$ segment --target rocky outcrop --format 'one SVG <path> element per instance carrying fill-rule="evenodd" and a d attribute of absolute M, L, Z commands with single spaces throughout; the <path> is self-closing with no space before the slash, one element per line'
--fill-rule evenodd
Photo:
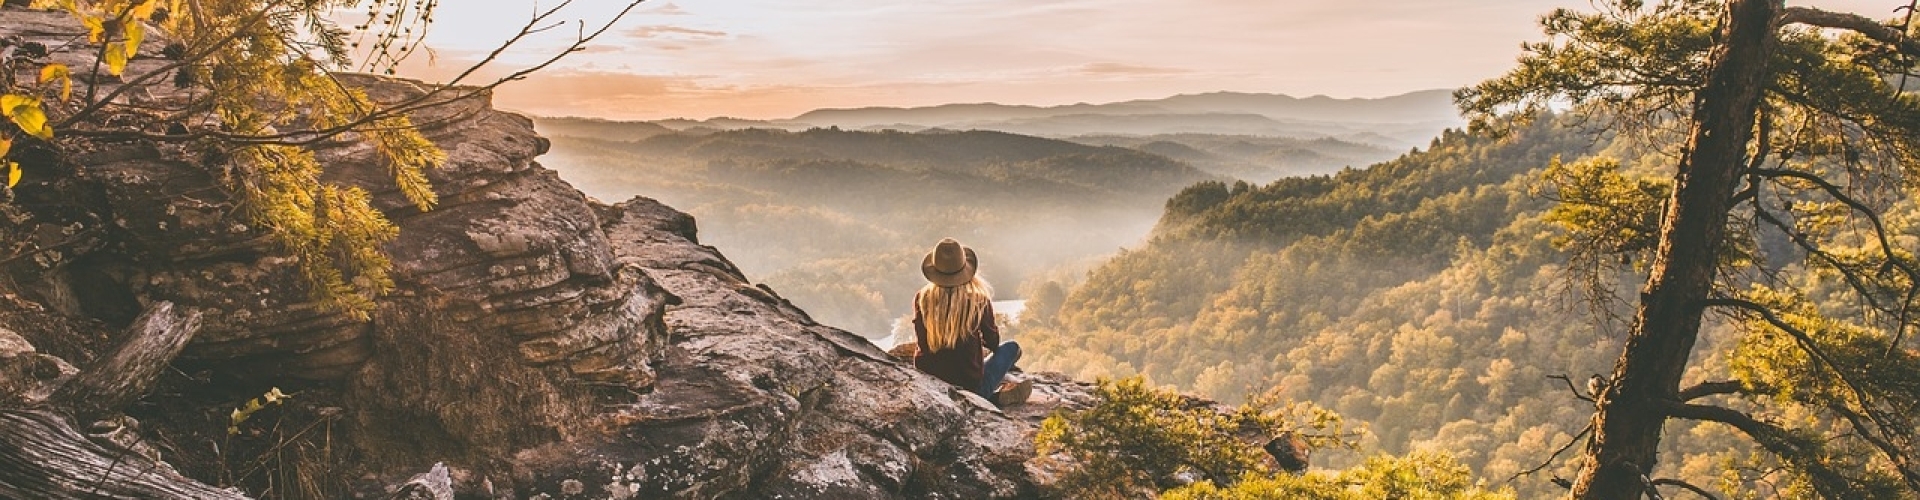
<path fill-rule="evenodd" d="M 187 146 L 140 141 L 72 140 L 36 164 L 3 219 L 10 248 L 29 252 L 0 265 L 11 281 L 0 298 L 0 326 L 17 330 L 29 346 L 0 345 L 0 373 L 20 388 L 16 404 L 74 370 L 52 358 L 85 361 L 148 305 L 168 301 L 200 314 L 201 324 L 163 395 L 140 404 L 157 448 L 177 461 L 211 463 L 207 449 L 236 454 L 225 435 L 227 411 L 269 386 L 296 389 L 285 414 L 340 436 L 334 462 L 300 469 L 333 484 L 367 476 L 394 485 L 432 465 L 463 497 L 504 498 L 1019 498 L 1039 493 L 1029 467 L 1034 426 L 1052 408 L 1086 404 L 1085 386 L 1044 376 L 1033 403 L 1004 411 L 900 363 L 856 335 L 817 323 L 766 286 L 754 285 L 716 249 L 699 244 L 692 217 L 643 197 L 610 206 L 592 202 L 533 160 L 548 146 L 526 118 L 493 110 L 483 95 L 438 106 L 413 117 L 451 157 L 446 168 L 429 173 L 442 204 L 424 213 L 406 204 L 371 151 L 347 138 L 317 147 L 331 181 L 368 188 L 402 235 L 388 245 L 397 285 L 365 322 L 309 301 L 296 270 L 220 189 L 221 162 Z M 52 39 L 80 32 L 48 14 L 0 10 L 0 33 Z M 348 81 L 384 102 L 427 92 L 415 82 L 356 76 Z M 207 464 L 182 463 L 181 470 L 211 482 L 220 479 Z M 33 26 L 33 33 L 8 33 L 8 26 Z"/>
<path fill-rule="evenodd" d="M 1005 498 L 1034 496 L 1036 492 L 1023 469 L 1031 455 L 1031 422 L 997 410 L 978 397 L 921 374 L 853 334 L 815 323 L 768 288 L 751 284 L 716 250 L 696 244 L 691 218 L 643 197 L 601 210 L 602 221 L 622 265 L 638 266 L 682 301 L 665 315 L 672 341 L 657 367 L 660 378 L 653 391 L 606 417 L 604 424 L 613 436 L 588 447 L 564 447 L 528 454 L 529 464 L 552 465 L 550 479 L 536 483 L 548 488 L 566 479 L 582 480 L 590 490 L 654 495 L 669 493 L 699 498 L 738 496 L 776 498 Z"/>

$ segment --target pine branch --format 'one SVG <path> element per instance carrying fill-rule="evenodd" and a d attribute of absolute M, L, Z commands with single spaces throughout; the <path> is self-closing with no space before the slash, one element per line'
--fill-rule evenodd
<path fill-rule="evenodd" d="M 1848 421 L 1851 426 L 1858 431 L 1858 436 L 1879 450 L 1887 456 L 1910 489 L 1920 490 L 1920 470 L 1916 470 L 1913 459 L 1909 454 L 1907 447 L 1898 446 L 1886 437 L 1875 433 L 1884 434 L 1889 427 L 1880 423 L 1877 419 L 1865 416 L 1841 405 L 1828 404 L 1823 406 Z"/>
<path fill-rule="evenodd" d="M 1907 300 L 1902 303 L 1898 312 L 1894 338 L 1889 346 L 1888 355 L 1897 349 L 1904 337 L 1911 314 L 1912 299 L 1920 289 L 1920 271 L 1893 253 L 1894 246 L 1890 240 L 1889 232 L 1877 211 L 1849 195 L 1840 187 L 1815 174 L 1787 169 L 1749 169 L 1751 174 L 1769 178 L 1790 178 L 1805 181 L 1814 184 L 1831 197 L 1856 211 L 1869 221 L 1886 262 L 1901 271 L 1908 278 Z M 1869 296 L 1868 290 L 1861 288 L 1855 283 L 1864 298 Z"/>
<path fill-rule="evenodd" d="M 517 33 L 480 61 L 470 66 L 452 79 L 422 94 L 366 114 L 354 120 L 331 127 L 269 134 L 240 134 L 208 130 L 179 135 L 158 134 L 135 130 L 72 130 L 69 135 L 119 139 L 142 139 L 160 142 L 184 142 L 210 138 L 234 144 L 253 145 L 283 145 L 306 146 L 324 141 L 380 120 L 409 114 L 415 111 L 487 95 L 490 91 L 508 82 L 520 80 L 557 62 L 570 54 L 581 50 L 645 0 L 634 0 L 591 34 L 583 31 L 570 46 L 540 63 L 519 70 L 481 86 L 459 86 L 461 82 L 483 68 L 492 64 L 510 47 L 527 37 L 550 29 L 555 26 L 540 26 L 544 21 L 571 2 L 565 2 L 534 17 Z M 105 101 L 127 88 L 123 86 Z"/>
<path fill-rule="evenodd" d="M 1745 310 L 1758 315 L 1769 324 L 1793 337 L 1802 349 L 1830 371 L 1833 372 L 1863 406 L 1872 404 L 1868 393 L 1832 360 L 1831 356 L 1822 349 L 1809 333 L 1787 322 L 1771 309 L 1757 303 L 1742 299 L 1732 298 L 1712 298 L 1704 301 L 1703 305 L 1709 307 L 1731 307 Z"/>
<path fill-rule="evenodd" d="M 1870 288 L 1851 267 L 1826 250 L 1810 240 L 1806 236 L 1755 203 L 1753 206 L 1756 217 L 1785 233 L 1794 244 L 1838 271 L 1843 279 L 1854 289 L 1860 293 L 1860 297 L 1874 310 L 1890 313 L 1894 312 L 1889 308 L 1882 306 L 1876 298 L 1877 294 L 1871 293 Z"/>
<path fill-rule="evenodd" d="M 167 73 L 202 61 L 236 40 L 247 32 L 246 28 L 265 20 L 272 11 L 287 0 L 275 0 L 241 24 L 231 32 L 208 44 L 204 49 L 182 57 L 178 60 L 141 75 L 130 81 L 125 82 L 102 98 L 89 104 L 60 122 L 54 124 L 54 128 L 59 129 L 68 134 L 97 136 L 101 134 L 87 134 L 80 130 L 65 130 L 70 126 L 91 116 L 123 94 L 137 88 L 143 88 L 154 80 Z M 97 85 L 89 86 L 90 93 Z M 158 135 L 162 137 L 183 137 L 175 136 Z M 94 72 L 98 74 L 97 63 Z M 98 59 L 104 59 L 103 53 Z"/>
<path fill-rule="evenodd" d="M 1771 310 L 1763 306 L 1746 300 L 1724 298 L 1706 300 L 1708 306 L 1727 306 L 1739 308 L 1758 314 L 1770 324 L 1794 337 L 1801 347 L 1837 377 L 1864 409 L 1868 410 L 1869 415 L 1863 416 L 1859 413 L 1840 405 L 1830 403 L 1821 405 L 1848 420 L 1863 438 L 1886 454 L 1887 458 L 1893 461 L 1910 488 L 1920 490 L 1920 471 L 1913 470 L 1911 458 L 1899 447 L 1882 437 L 1875 435 L 1875 428 L 1863 425 L 1863 421 L 1874 423 L 1876 427 L 1883 427 L 1882 418 L 1876 417 L 1872 411 L 1872 401 L 1868 394 L 1819 347 L 1808 333 L 1786 322 Z"/>
<path fill-rule="evenodd" d="M 1761 421 L 1747 414 L 1723 407 L 1682 403 L 1675 401 L 1664 401 L 1661 408 L 1668 415 L 1675 418 L 1722 423 L 1739 430 L 1771 453 L 1797 466 L 1808 475 L 1816 489 L 1825 497 L 1836 499 L 1852 498 L 1848 493 L 1852 491 L 1852 481 L 1841 473 L 1827 466 L 1820 456 L 1820 444 L 1797 436 L 1790 430 L 1777 425 Z"/>

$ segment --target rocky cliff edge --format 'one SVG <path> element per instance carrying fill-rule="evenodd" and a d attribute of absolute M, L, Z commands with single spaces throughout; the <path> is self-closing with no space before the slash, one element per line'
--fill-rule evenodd
<path fill-rule="evenodd" d="M 6 407 L 31 409 L 51 388 L 94 363 L 139 312 L 163 301 L 200 314 L 200 327 L 157 391 L 128 408 L 127 425 L 73 422 L 82 429 L 134 429 L 141 453 L 173 462 L 187 476 L 208 483 L 275 484 L 235 465 L 242 457 L 293 469 L 277 485 L 370 497 L 432 467 L 463 498 L 1017 498 L 1038 496 L 1031 438 L 1039 420 L 1056 407 L 1088 404 L 1088 386 L 1042 374 L 1032 403 L 1004 411 L 893 359 L 858 336 L 815 322 L 768 287 L 751 283 L 719 250 L 699 244 L 693 218 L 645 197 L 607 206 L 587 198 L 534 160 L 548 147 L 525 117 L 494 110 L 483 95 L 445 103 L 414 117 L 451 160 L 430 175 L 442 205 L 424 213 L 408 207 L 369 148 L 346 139 L 318 146 L 331 181 L 365 187 L 401 232 L 386 248 L 395 263 L 396 291 L 380 299 L 370 321 L 358 321 L 307 300 L 303 283 L 259 228 L 249 227 L 217 186 L 222 164 L 183 144 L 70 139 L 32 162 L 7 211 L 5 285 L 0 287 L 0 380 Z M 61 13 L 0 9 L 0 35 L 53 44 L 85 33 Z M 230 412 L 270 387 L 295 394 L 229 435 Z M 389 103 L 426 92 L 420 82 L 353 76 L 348 82 Z M 152 57 L 135 59 L 130 72 L 159 66 Z M 286 449 L 313 453 L 289 461 Z"/>

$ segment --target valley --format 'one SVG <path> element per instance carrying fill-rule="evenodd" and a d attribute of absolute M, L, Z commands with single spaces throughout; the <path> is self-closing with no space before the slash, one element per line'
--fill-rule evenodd
<path fill-rule="evenodd" d="M 915 267 L 931 242 L 950 235 L 979 250 L 984 275 L 1003 299 L 1023 298 L 1022 285 L 1042 276 L 1066 277 L 1090 268 L 1106 256 L 1143 243 L 1173 194 L 1196 182 L 1263 182 L 1288 176 L 1323 175 L 1392 157 L 1390 146 L 1335 137 L 1382 138 L 1372 132 L 1398 133 L 1451 121 L 1431 109 L 1445 106 L 1444 93 L 1424 92 L 1379 101 L 1222 94 L 1060 109 L 985 105 L 876 110 L 826 110 L 787 120 L 732 120 L 627 122 L 574 118 L 541 118 L 536 127 L 554 143 L 541 162 L 600 200 L 649 195 L 696 215 L 706 243 L 726 248 L 741 267 L 823 321 L 885 343 L 915 290 L 924 284 Z M 1262 128 L 1228 127 L 1209 134 L 1187 130 L 1192 121 L 1168 119 L 1170 110 L 1211 117 L 1234 104 L 1250 104 L 1280 116 L 1261 121 L 1292 120 L 1304 124 L 1293 136 L 1261 135 Z M 993 122 L 1062 118 L 1091 120 L 1062 138 L 993 129 Z M 1420 120 L 1384 126 L 1362 121 L 1334 121 L 1344 113 L 1358 120 Z"/>

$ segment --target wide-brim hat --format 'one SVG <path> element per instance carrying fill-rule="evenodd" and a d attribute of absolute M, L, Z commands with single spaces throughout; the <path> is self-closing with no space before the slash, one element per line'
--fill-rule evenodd
<path fill-rule="evenodd" d="M 945 238 L 938 243 L 933 251 L 926 255 L 922 264 L 923 275 L 933 284 L 945 287 L 961 286 L 973 280 L 977 269 L 977 258 L 973 249 L 962 245 L 952 238 Z"/>

